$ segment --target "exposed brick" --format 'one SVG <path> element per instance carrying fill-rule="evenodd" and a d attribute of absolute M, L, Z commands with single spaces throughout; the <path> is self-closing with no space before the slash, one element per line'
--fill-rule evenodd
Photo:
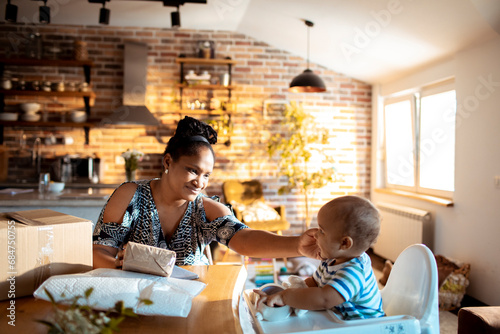
<path fill-rule="evenodd" d="M 270 136 L 276 134 L 286 135 L 280 122 L 283 116 L 278 113 L 263 115 L 263 101 L 271 99 L 300 101 L 319 120 L 317 127 L 326 127 L 331 133 L 332 147 L 325 147 L 323 151 L 334 159 L 336 167 L 348 172 L 336 174 L 336 182 L 323 189 L 318 190 L 312 204 L 313 217 L 324 202 L 334 197 L 349 194 L 369 194 L 371 147 L 371 85 L 359 81 L 313 63 L 311 67 L 327 84 L 327 92 L 319 94 L 297 94 L 288 92 L 288 86 L 293 77 L 299 74 L 306 65 L 305 59 L 244 35 L 232 32 L 161 29 L 153 28 L 49 25 L 37 26 L 48 43 L 61 43 L 67 55 L 71 55 L 72 41 L 77 38 L 87 42 L 90 56 L 94 62 L 92 86 L 96 94 L 90 117 L 97 120 L 104 126 L 108 115 L 122 103 L 123 67 L 123 44 L 129 40 L 149 44 L 146 104 L 163 124 L 156 132 L 142 128 L 124 129 L 110 127 L 93 127 L 90 132 L 90 144 L 85 146 L 83 130 L 60 127 L 46 129 L 5 127 L 4 140 L 11 150 L 17 149 L 20 131 L 27 135 L 28 147 L 38 135 L 43 137 L 53 132 L 55 136 L 71 135 L 75 141 L 74 145 L 58 145 L 43 147 L 44 155 L 94 153 L 102 159 L 102 182 L 118 183 L 124 180 L 123 164 L 114 162 L 127 148 L 136 148 L 146 153 L 149 159 L 142 162 L 138 177 L 150 178 L 158 176 L 161 169 L 161 155 L 181 116 L 179 112 L 179 92 L 175 85 L 179 80 L 180 70 L 174 59 L 181 53 L 192 56 L 197 40 L 209 39 L 215 41 L 217 58 L 228 56 L 238 61 L 233 70 L 233 82 L 238 88 L 233 91 L 231 100 L 236 106 L 232 116 L 233 130 L 230 147 L 223 145 L 229 136 L 221 134 L 214 148 L 217 158 L 209 189 L 210 193 L 221 193 L 221 183 L 228 179 L 260 179 L 264 186 L 266 199 L 277 205 L 284 204 L 292 227 L 287 233 L 300 232 L 304 214 L 303 195 L 296 191 L 286 196 L 277 195 L 277 190 L 287 182 L 277 174 L 278 156 L 268 157 L 266 146 Z M 82 70 L 78 68 L 37 68 L 36 72 L 27 68 L 16 67 L 8 69 L 28 80 L 82 81 Z M 59 98 L 51 99 L 37 98 L 47 109 L 53 119 L 60 119 L 61 113 L 83 107 L 83 101 L 76 98 Z M 34 28 L 23 24 L 1 24 L 0 31 L 24 38 Z M 210 67 L 195 66 L 196 71 L 208 70 L 216 79 L 227 70 L 225 66 Z M 206 98 L 210 92 L 185 90 L 183 101 L 189 98 Z M 7 107 L 31 100 L 24 96 L 5 96 Z M 223 102 L 227 99 L 227 91 L 214 91 L 211 95 Z M 32 169 L 18 169 L 18 175 L 31 175 Z M 219 116 L 192 115 L 201 119 L 218 119 Z M 0 37 L 0 45 L 8 44 L 4 37 Z M 5 57 L 6 48 L 0 48 L 0 55 Z M 157 142 L 157 134 L 164 143 Z M 11 165 L 9 174 L 14 172 Z"/>

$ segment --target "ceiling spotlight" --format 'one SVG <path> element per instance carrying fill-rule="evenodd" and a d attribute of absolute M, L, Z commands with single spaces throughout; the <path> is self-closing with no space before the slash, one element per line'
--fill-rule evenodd
<path fill-rule="evenodd" d="M 47 2 L 47 0 L 43 0 L 44 4 L 44 5 L 39 7 L 39 22 L 42 23 L 46 24 L 50 23 L 50 7 L 46 6 Z"/>
<path fill-rule="evenodd" d="M 307 27 L 308 36 L 307 37 L 307 66 L 306 70 L 302 73 L 294 78 L 290 84 L 289 91 L 297 93 L 307 93 L 322 92 L 326 91 L 326 87 L 322 79 L 311 71 L 309 68 L 309 28 L 314 25 L 312 21 L 304 20 Z"/>
<path fill-rule="evenodd" d="M 174 28 L 178 28 L 181 26 L 180 17 L 179 6 L 177 6 L 177 11 L 171 12 L 171 27 Z"/>
<path fill-rule="evenodd" d="M 5 15 L 5 20 L 8 22 L 14 22 L 14 24 L 17 20 L 17 14 L 18 8 L 16 5 L 12 5 L 10 2 L 10 0 L 8 0 L 8 2 L 6 6 Z"/>
<path fill-rule="evenodd" d="M 109 24 L 110 14 L 110 10 L 105 8 L 105 1 L 102 2 L 103 7 L 100 9 L 99 18 L 99 23 L 102 24 L 108 25 Z"/>

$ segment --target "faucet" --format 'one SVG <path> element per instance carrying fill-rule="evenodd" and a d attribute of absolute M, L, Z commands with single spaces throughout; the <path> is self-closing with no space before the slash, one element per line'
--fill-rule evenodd
<path fill-rule="evenodd" d="M 41 171 L 41 138 L 37 137 L 34 142 L 33 146 L 32 157 L 32 164 L 34 167 L 36 163 L 36 176 L 40 175 Z"/>

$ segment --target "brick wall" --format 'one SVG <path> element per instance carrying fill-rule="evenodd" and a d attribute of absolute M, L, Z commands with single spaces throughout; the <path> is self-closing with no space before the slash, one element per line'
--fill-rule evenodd
<path fill-rule="evenodd" d="M 298 101 L 316 118 L 318 125 L 330 129 L 332 134 L 329 144 L 322 147 L 323 153 L 332 156 L 337 173 L 336 182 L 316 192 L 313 207 L 313 217 L 324 202 L 336 196 L 350 194 L 368 196 L 370 181 L 371 113 L 371 86 L 312 63 L 310 68 L 326 82 L 328 92 L 317 94 L 288 93 L 288 83 L 305 69 L 307 60 L 242 34 L 223 31 L 204 31 L 102 26 L 62 26 L 54 25 L 38 26 L 18 24 L 0 24 L 2 56 L 18 56 L 23 54 L 27 37 L 35 28 L 41 33 L 45 47 L 56 46 L 61 48 L 61 57 L 71 57 L 74 40 L 86 40 L 90 57 L 95 63 L 92 73 L 92 87 L 97 96 L 92 107 L 91 118 L 97 120 L 98 126 L 90 130 L 90 143 L 85 145 L 83 130 L 63 128 L 6 128 L 4 134 L 5 143 L 10 151 L 9 178 L 24 170 L 13 161 L 31 155 L 30 148 L 37 136 L 43 140 L 52 133 L 58 140 L 56 145 L 43 146 L 42 151 L 46 157 L 68 154 L 96 154 L 102 160 L 101 181 L 107 183 L 118 183 L 124 180 L 124 169 L 120 154 L 130 147 L 147 153 L 137 174 L 139 178 L 157 177 L 161 167 L 161 154 L 179 119 L 184 116 L 179 113 L 179 92 L 175 85 L 179 80 L 179 66 L 174 59 L 181 54 L 192 56 L 197 40 L 215 40 L 217 58 L 230 57 L 238 62 L 233 68 L 233 84 L 238 86 L 231 97 L 236 106 L 232 114 L 233 132 L 230 138 L 221 134 L 215 148 L 217 160 L 208 193 L 221 195 L 221 183 L 227 179 L 260 179 L 264 186 L 266 199 L 273 203 L 286 205 L 287 217 L 294 226 L 290 232 L 299 231 L 304 215 L 303 198 L 300 194 L 278 195 L 276 190 L 287 182 L 277 175 L 276 157 L 269 158 L 266 148 L 268 140 L 272 134 L 283 131 L 279 124 L 281 113 L 263 114 L 263 101 L 270 99 Z M 163 124 L 158 130 L 139 128 L 120 128 L 104 125 L 106 117 L 121 104 L 123 67 L 123 46 L 125 41 L 140 41 L 149 46 L 146 105 Z M 21 75 L 25 80 L 76 81 L 83 79 L 81 68 L 9 68 L 14 75 Z M 83 103 L 77 99 L 43 99 L 30 96 L 30 100 L 42 103 L 52 118 L 59 119 L 62 112 L 82 107 Z M 224 67 L 199 67 L 196 72 L 206 70 L 217 76 L 224 71 Z M 6 104 L 10 106 L 25 101 L 19 97 L 6 97 Z M 222 100 L 226 98 L 226 93 L 217 91 L 213 97 Z M 74 138 L 74 144 L 62 144 L 64 136 Z M 218 119 L 206 115 L 194 115 L 201 120 Z M 19 144 L 23 134 L 26 138 L 26 146 L 23 150 Z M 183 96 L 184 101 L 194 94 Z M 230 139 L 231 145 L 223 145 Z"/>

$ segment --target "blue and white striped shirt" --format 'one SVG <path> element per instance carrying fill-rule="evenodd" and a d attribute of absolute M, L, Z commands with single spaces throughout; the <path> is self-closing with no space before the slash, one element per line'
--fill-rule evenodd
<path fill-rule="evenodd" d="M 313 277 L 319 287 L 329 285 L 336 289 L 344 298 L 345 302 L 335 307 L 342 315 L 345 320 L 373 318 L 384 316 L 384 312 L 382 308 L 382 301 L 380 292 L 378 288 L 377 282 L 371 266 L 371 260 L 367 254 L 363 253 L 362 255 L 349 261 L 335 265 L 335 259 L 330 259 L 322 262 L 314 274 Z"/>

